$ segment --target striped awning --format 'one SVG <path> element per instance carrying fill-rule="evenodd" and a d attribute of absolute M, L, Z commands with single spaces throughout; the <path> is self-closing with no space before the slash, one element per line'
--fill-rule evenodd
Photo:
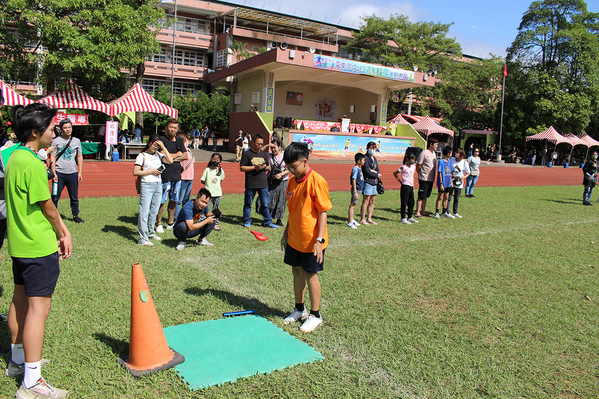
<path fill-rule="evenodd" d="M 418 122 L 425 117 L 417 115 L 415 115 L 399 114 L 405 119 L 409 121 L 411 120 L 415 122 Z M 436 118 L 428 116 L 425 116 L 440 124 L 442 118 Z"/>
<path fill-rule="evenodd" d="M 389 123 L 402 124 L 406 124 L 410 125 L 411 123 L 406 120 L 401 114 L 399 114 L 394 117 L 388 120 L 387 122 Z"/>
<path fill-rule="evenodd" d="M 97 111 L 109 114 L 110 106 L 105 103 L 95 99 L 88 94 L 70 79 L 69 79 L 65 88 L 54 92 L 45 97 L 42 98 L 36 102 L 45 104 L 53 108 L 76 109 L 84 109 Z"/>
<path fill-rule="evenodd" d="M 19 94 L 13 90 L 7 85 L 4 82 L 0 81 L 0 88 L 5 101 L 4 104 L 6 106 L 23 105 L 27 105 L 33 103 L 34 101 L 27 98 Z"/>
<path fill-rule="evenodd" d="M 178 115 L 178 111 L 174 108 L 168 106 L 155 99 L 144 90 L 139 84 L 135 84 L 129 91 L 119 98 L 110 102 L 108 105 L 110 106 L 110 117 L 125 112 L 136 111 L 164 114 L 176 119 Z"/>
<path fill-rule="evenodd" d="M 565 137 L 559 134 L 552 126 L 543 132 L 536 135 L 526 137 L 525 141 L 542 140 L 547 139 L 547 141 L 552 143 L 556 145 L 562 143 L 567 143 L 572 145 L 572 141 L 568 138 Z"/>
<path fill-rule="evenodd" d="M 427 136 L 433 133 L 441 133 L 450 135 L 452 137 L 454 136 L 454 132 L 451 130 L 441 126 L 430 117 L 426 116 L 419 121 L 412 125 L 413 128 L 418 131 L 423 133 Z"/>
<path fill-rule="evenodd" d="M 578 145 L 582 145 L 588 147 L 589 147 L 589 144 L 585 141 L 579 137 L 572 133 L 571 133 L 564 134 L 564 137 L 570 139 L 573 145 L 574 146 Z"/>

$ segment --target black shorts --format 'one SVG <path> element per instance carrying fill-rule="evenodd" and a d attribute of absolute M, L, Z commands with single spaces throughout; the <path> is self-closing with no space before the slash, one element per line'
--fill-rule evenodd
<path fill-rule="evenodd" d="M 59 267 L 59 258 L 58 251 L 48 256 L 37 258 L 20 258 L 12 257 L 13 261 L 13 276 L 15 285 L 24 285 L 26 296 L 33 297 L 53 295 L 60 272 Z"/>
<path fill-rule="evenodd" d="M 306 272 L 315 274 L 319 271 L 323 270 L 325 250 L 323 248 L 323 261 L 320 263 L 317 262 L 317 259 L 313 252 L 307 253 L 301 252 L 291 247 L 287 243 L 286 247 L 284 259 L 284 263 L 293 266 L 300 266 Z"/>
<path fill-rule="evenodd" d="M 441 187 L 438 187 L 438 193 L 452 193 L 452 187 L 444 187 L 442 190 Z"/>
<path fill-rule="evenodd" d="M 425 200 L 431 196 L 434 181 L 423 181 L 419 180 L 419 184 L 418 197 L 419 200 Z"/>

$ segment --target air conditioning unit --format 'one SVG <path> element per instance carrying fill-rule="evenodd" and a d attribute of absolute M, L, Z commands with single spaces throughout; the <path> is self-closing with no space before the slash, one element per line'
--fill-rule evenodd
<path fill-rule="evenodd" d="M 288 44 L 285 42 L 281 42 L 279 47 L 280 47 L 281 50 L 286 50 L 288 48 Z"/>
<path fill-rule="evenodd" d="M 309 53 L 314 54 L 316 52 L 316 48 L 314 47 L 310 47 L 309 49 Z"/>
<path fill-rule="evenodd" d="M 269 49 L 276 49 L 278 45 L 279 44 L 275 41 L 273 41 L 269 43 L 268 46 Z"/>

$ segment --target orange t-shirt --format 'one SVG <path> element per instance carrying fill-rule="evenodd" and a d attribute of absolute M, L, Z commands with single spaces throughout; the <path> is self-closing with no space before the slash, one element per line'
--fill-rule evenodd
<path fill-rule="evenodd" d="M 322 176 L 310 169 L 306 176 L 300 182 L 293 178 L 289 179 L 287 190 L 287 206 L 289 211 L 288 222 L 289 226 L 288 231 L 288 244 L 298 251 L 306 253 L 312 252 L 319 231 L 318 220 L 318 216 L 320 212 L 325 212 L 331 209 L 332 205 L 329 195 L 329 188 L 326 181 Z M 328 229 L 325 228 L 323 249 L 328 246 Z"/>

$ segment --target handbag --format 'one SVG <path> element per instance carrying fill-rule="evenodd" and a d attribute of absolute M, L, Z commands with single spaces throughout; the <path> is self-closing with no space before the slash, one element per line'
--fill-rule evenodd
<path fill-rule="evenodd" d="M 378 180 L 377 187 L 377 193 L 380 194 L 384 194 L 385 190 L 382 180 L 382 179 L 379 178 Z"/>
<path fill-rule="evenodd" d="M 140 195 L 141 191 L 141 176 L 137 176 L 137 178 L 135 181 L 135 186 L 137 194 Z M 141 169 L 143 172 L 143 168 L 145 163 L 145 154 L 142 153 L 143 157 L 142 166 L 141 164 Z"/>

